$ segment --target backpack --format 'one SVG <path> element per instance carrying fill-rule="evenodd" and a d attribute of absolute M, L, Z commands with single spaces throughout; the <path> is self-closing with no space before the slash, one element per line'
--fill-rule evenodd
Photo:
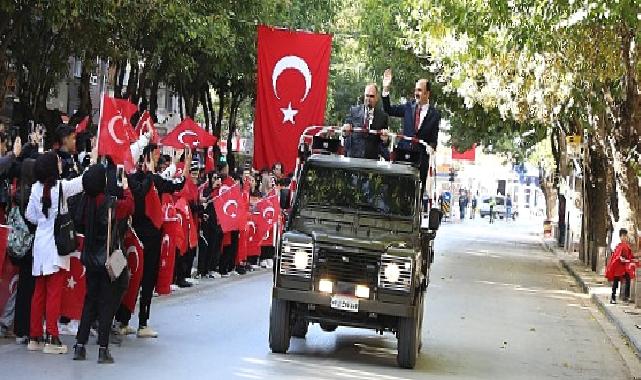
<path fill-rule="evenodd" d="M 18 260 L 26 256 L 31 248 L 34 236 L 30 232 L 26 224 L 24 219 L 20 213 L 18 206 L 13 206 L 11 209 L 7 218 L 7 224 L 12 227 L 8 237 L 7 251 L 11 259 Z"/>

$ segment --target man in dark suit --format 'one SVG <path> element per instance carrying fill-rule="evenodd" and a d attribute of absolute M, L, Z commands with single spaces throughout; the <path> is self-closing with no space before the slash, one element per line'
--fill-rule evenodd
<path fill-rule="evenodd" d="M 389 90 L 392 80 L 392 72 L 390 68 L 384 72 L 382 97 L 384 111 L 390 116 L 403 118 L 403 136 L 415 137 L 426 142 L 435 150 L 438 143 L 438 134 L 441 117 L 440 113 L 434 106 L 430 104 L 431 86 L 427 79 L 420 79 L 416 82 L 414 95 L 415 99 L 400 105 L 391 105 L 389 95 Z M 419 144 L 415 144 L 407 140 L 403 140 L 398 143 L 399 148 L 417 150 L 421 152 L 420 165 L 420 177 L 422 184 L 421 195 L 423 194 L 427 175 L 428 165 L 428 158 L 424 146 Z"/>
<path fill-rule="evenodd" d="M 381 156 L 387 160 L 389 157 L 387 128 L 388 130 L 388 115 L 379 108 L 375 107 L 378 101 L 378 87 L 374 84 L 368 84 L 365 89 L 364 94 L 364 104 L 351 107 L 343 128 L 345 132 L 345 147 L 346 155 L 350 157 L 360 158 L 377 159 Z M 380 135 L 363 131 L 353 131 L 354 127 L 370 131 L 381 131 Z"/>

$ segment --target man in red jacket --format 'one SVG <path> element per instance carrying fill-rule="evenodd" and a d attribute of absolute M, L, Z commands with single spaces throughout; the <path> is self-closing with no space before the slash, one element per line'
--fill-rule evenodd
<path fill-rule="evenodd" d="M 611 298 L 610 303 L 615 305 L 616 301 L 616 294 L 620 280 L 625 279 L 623 302 L 625 302 L 629 299 L 630 293 L 630 288 L 631 276 L 627 269 L 630 263 L 635 259 L 628 241 L 628 231 L 625 229 L 620 229 L 619 233 L 620 241 L 611 257 L 606 269 L 606 277 L 609 281 L 613 281 Z"/>

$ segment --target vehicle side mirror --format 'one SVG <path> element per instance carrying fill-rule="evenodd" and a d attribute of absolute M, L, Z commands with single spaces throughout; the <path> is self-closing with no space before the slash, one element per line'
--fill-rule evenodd
<path fill-rule="evenodd" d="M 281 210 L 286 210 L 290 208 L 291 197 L 291 193 L 289 189 L 281 189 L 280 192 L 280 206 Z"/>
<path fill-rule="evenodd" d="M 438 230 L 440 226 L 443 215 L 442 211 L 440 209 L 436 208 L 431 208 L 429 212 L 428 221 L 428 228 L 431 230 Z"/>

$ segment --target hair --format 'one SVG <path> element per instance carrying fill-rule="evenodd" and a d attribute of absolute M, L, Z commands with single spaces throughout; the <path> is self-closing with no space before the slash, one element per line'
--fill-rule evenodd
<path fill-rule="evenodd" d="M 431 93 L 431 85 L 429 81 L 430 80 L 424 79 L 426 78 L 422 78 L 418 80 L 417 83 L 419 82 L 423 82 L 425 85 L 425 87 L 426 91 Z"/>
<path fill-rule="evenodd" d="M 367 90 L 367 87 L 374 87 L 375 90 L 378 95 L 379 91 L 378 87 L 376 83 L 370 82 L 372 83 L 368 83 L 365 87 Z"/>
<path fill-rule="evenodd" d="M 628 234 L 628 230 L 624 228 L 621 228 L 619 231 L 619 237 L 623 236 Z"/>
<path fill-rule="evenodd" d="M 42 184 L 43 184 L 42 209 L 43 214 L 48 218 L 49 214 L 48 212 L 52 204 L 51 199 L 51 189 L 57 182 L 60 176 L 58 165 L 58 157 L 54 150 L 41 155 L 36 159 L 34 172 L 36 180 Z"/>
<path fill-rule="evenodd" d="M 68 124 L 61 124 L 57 126 L 56 134 L 56 138 L 58 143 L 62 144 L 65 137 L 75 133 L 75 128 L 67 125 Z"/>

